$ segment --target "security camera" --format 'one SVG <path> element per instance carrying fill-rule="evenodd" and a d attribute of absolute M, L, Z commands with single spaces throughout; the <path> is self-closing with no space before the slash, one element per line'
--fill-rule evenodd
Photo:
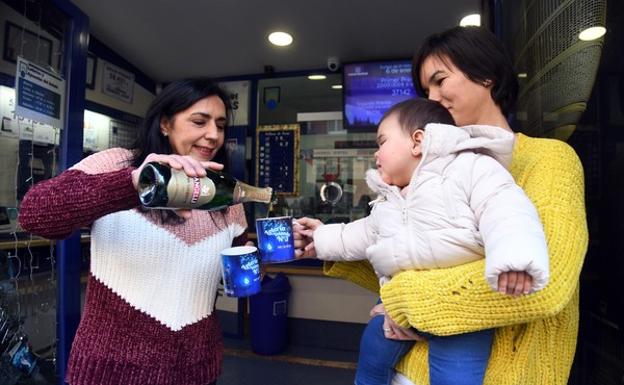
<path fill-rule="evenodd" d="M 329 70 L 333 72 L 337 71 L 340 67 L 340 62 L 338 58 L 336 57 L 329 57 L 327 60 L 327 66 Z"/>

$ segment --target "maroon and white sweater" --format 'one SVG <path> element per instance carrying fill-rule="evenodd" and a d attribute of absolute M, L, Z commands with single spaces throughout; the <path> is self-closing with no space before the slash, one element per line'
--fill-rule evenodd
<path fill-rule="evenodd" d="M 110 149 L 90 156 L 57 177 L 37 184 L 26 195 L 21 205 L 19 220 L 24 229 L 41 236 L 54 239 L 64 238 L 80 227 L 91 225 L 91 264 L 84 311 L 71 351 L 66 380 L 70 385 L 205 385 L 215 380 L 220 374 L 223 350 L 219 323 L 213 312 L 217 284 L 222 275 L 219 252 L 231 245 L 234 238 L 242 234 L 247 227 L 242 206 L 238 205 L 221 212 L 193 211 L 193 217 L 180 224 L 162 224 L 157 213 L 138 211 L 139 201 L 131 179 L 132 152 L 122 149 Z"/>

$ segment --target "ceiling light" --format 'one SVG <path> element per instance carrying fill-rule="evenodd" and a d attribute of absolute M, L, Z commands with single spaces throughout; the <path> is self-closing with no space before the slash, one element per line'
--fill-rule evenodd
<path fill-rule="evenodd" d="M 525 72 L 521 72 L 523 73 L 518 73 L 517 76 L 519 78 L 527 78 L 528 76 L 529 75 Z"/>
<path fill-rule="evenodd" d="M 588 41 L 595 40 L 603 36 L 606 32 L 606 28 L 601 26 L 594 26 L 596 27 L 591 27 L 584 30 L 580 32 L 579 37 L 580 40 L 584 41 Z"/>
<path fill-rule="evenodd" d="M 309 75 L 308 78 L 310 80 L 322 80 L 326 79 L 326 76 L 324 75 Z"/>
<path fill-rule="evenodd" d="M 342 89 L 342 85 L 340 84 L 334 84 L 336 85 L 332 85 L 331 88 L 334 89 Z"/>
<path fill-rule="evenodd" d="M 290 45 L 293 41 L 293 37 L 289 34 L 285 32 L 277 31 L 270 34 L 269 33 L 268 39 L 271 43 L 277 46 L 286 46 Z"/>
<path fill-rule="evenodd" d="M 481 24 L 480 14 L 473 14 L 465 16 L 461 19 L 459 25 L 463 27 L 470 26 L 480 26 Z"/>

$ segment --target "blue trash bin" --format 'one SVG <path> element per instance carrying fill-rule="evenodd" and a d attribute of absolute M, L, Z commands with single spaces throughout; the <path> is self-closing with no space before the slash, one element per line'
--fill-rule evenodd
<path fill-rule="evenodd" d="M 254 353 L 262 355 L 273 355 L 281 352 L 287 347 L 287 329 L 288 299 L 291 289 L 287 276 L 282 273 L 278 273 L 273 279 L 266 274 L 262 280 L 260 293 L 249 297 L 250 303 L 250 318 L 251 348 Z"/>

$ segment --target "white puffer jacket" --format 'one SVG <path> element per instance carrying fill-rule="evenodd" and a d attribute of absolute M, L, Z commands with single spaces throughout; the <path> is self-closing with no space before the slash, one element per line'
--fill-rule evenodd
<path fill-rule="evenodd" d="M 337 261 L 369 259 L 382 283 L 398 272 L 405 270 L 443 268 L 473 261 L 487 256 L 485 276 L 492 288 L 497 291 L 499 274 L 508 271 L 525 271 L 533 277 L 533 292 L 547 285 L 549 274 L 549 263 L 547 247 L 542 226 L 535 208 L 520 187 L 516 185 L 506 168 L 510 162 L 514 143 L 514 135 L 498 127 L 488 126 L 468 126 L 459 128 L 451 125 L 430 124 L 425 127 L 422 159 L 411 179 L 407 196 L 402 196 L 399 187 L 389 185 L 382 181 L 377 170 L 368 170 L 366 176 L 369 187 L 378 194 L 371 215 L 348 224 L 334 224 L 321 226 L 314 233 L 314 243 L 318 259 Z"/>

